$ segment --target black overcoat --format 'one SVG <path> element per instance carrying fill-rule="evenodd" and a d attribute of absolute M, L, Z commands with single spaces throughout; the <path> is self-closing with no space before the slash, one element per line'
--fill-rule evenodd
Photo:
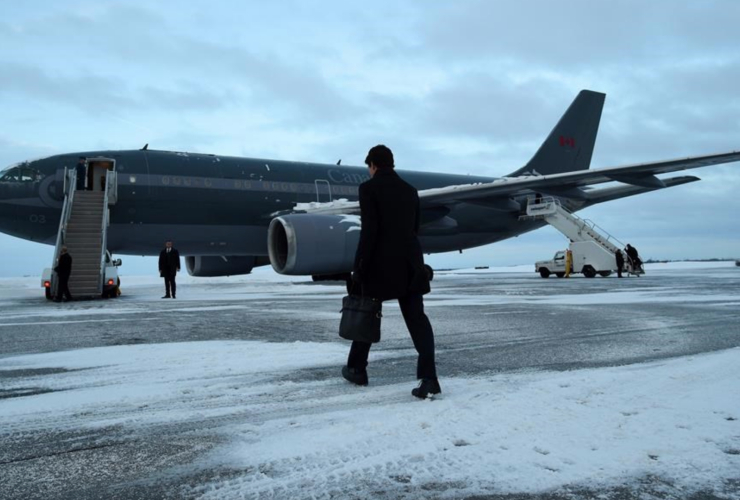
<path fill-rule="evenodd" d="M 67 278 L 70 276 L 72 267 L 72 259 L 68 252 L 60 255 L 58 262 L 58 265 L 53 270 L 61 277 Z"/>
<path fill-rule="evenodd" d="M 422 250 L 417 236 L 419 228 L 420 208 L 418 193 L 414 187 L 407 183 L 392 169 L 378 169 L 372 178 L 359 186 L 359 194 L 361 217 L 361 233 L 355 259 L 355 270 L 359 272 L 362 290 L 353 292 L 384 300 L 394 299 L 413 293 L 425 294 L 431 290 L 424 265 Z"/>
<path fill-rule="evenodd" d="M 623 268 L 624 261 L 624 257 L 621 251 L 617 251 L 615 254 L 616 262 L 617 266 L 621 268 L 622 266 Z"/>
<path fill-rule="evenodd" d="M 159 258 L 159 271 L 162 276 L 170 276 L 176 274 L 176 272 L 180 270 L 180 259 L 179 252 L 174 248 L 168 253 L 166 248 L 161 251 Z"/>

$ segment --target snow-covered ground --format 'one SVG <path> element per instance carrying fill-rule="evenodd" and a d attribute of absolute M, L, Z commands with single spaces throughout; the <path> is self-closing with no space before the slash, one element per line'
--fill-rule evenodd
<path fill-rule="evenodd" d="M 0 399 L 0 437 L 44 429 L 56 432 L 103 429 L 118 426 L 133 432 L 158 425 L 183 425 L 222 419 L 214 430 L 219 444 L 176 472 L 186 478 L 172 497 L 215 499 L 262 498 L 463 498 L 481 495 L 602 490 L 638 483 L 646 478 L 660 478 L 669 498 L 710 491 L 720 498 L 737 498 L 740 470 L 740 348 L 631 365 L 567 371 L 521 371 L 441 378 L 443 393 L 433 400 L 421 401 L 410 396 L 412 382 L 372 385 L 359 389 L 338 377 L 300 376 L 313 370 L 337 370 L 346 360 L 347 344 L 339 342 L 210 341 L 110 346 L 0 358 L 0 374 L 28 370 L 29 377 L 0 378 L 2 391 L 17 394 L 30 390 L 30 395 Z M 265 297 L 296 294 L 291 279 L 262 271 L 242 280 L 255 285 L 241 294 Z M 666 289 L 641 289 L 599 295 L 599 300 L 618 300 L 619 293 L 633 301 L 689 300 Z M 721 271 L 736 273 L 732 263 L 677 263 L 651 266 L 647 273 Z M 371 361 L 390 360 L 413 353 L 409 342 L 407 348 L 373 352 Z M 160 284 L 157 278 L 127 278 L 130 288 Z M 219 300 L 226 292 L 203 289 L 194 295 Z M 56 314 L 95 314 L 92 310 L 52 310 Z M 566 294 L 550 300 L 566 306 L 576 300 Z M 302 295 L 326 296 L 327 289 L 312 287 Z M 714 299 L 738 303 L 739 291 Z M 438 274 L 443 281 L 470 271 L 464 270 Z M 9 280 L 0 281 L 0 296 L 8 297 Z M 439 307 L 456 297 L 432 297 Z M 7 309 L 1 316 L 6 325 L 13 319 Z M 533 300 L 530 296 L 508 296 L 508 300 Z M 27 279 L 12 282 L 13 287 L 23 286 Z M 201 470 L 218 472 L 199 476 Z"/>
<path fill-rule="evenodd" d="M 648 475 L 658 476 L 687 492 L 712 488 L 740 475 L 740 349 L 632 366 L 567 372 L 510 373 L 484 377 L 442 379 L 443 395 L 423 402 L 410 397 L 408 383 L 379 387 L 356 388 L 339 380 L 298 382 L 281 380 L 283 374 L 313 366 L 341 366 L 347 349 L 342 344 L 235 342 L 210 342 L 109 347 L 7 358 L 0 363 L 3 370 L 58 367 L 76 371 L 37 377 L 37 382 L 54 392 L 0 402 L 0 424 L 7 433 L 20 422 L 66 429 L 122 424 L 130 427 L 163 422 L 175 423 L 235 414 L 246 415 L 221 429 L 228 443 L 211 452 L 204 460 L 208 467 L 243 471 L 232 479 L 187 487 L 182 492 L 208 498 L 340 498 L 344 495 L 384 491 L 391 495 L 425 498 L 424 492 L 454 492 L 454 496 L 514 492 L 540 492 L 575 484 L 598 488 L 620 485 Z"/>

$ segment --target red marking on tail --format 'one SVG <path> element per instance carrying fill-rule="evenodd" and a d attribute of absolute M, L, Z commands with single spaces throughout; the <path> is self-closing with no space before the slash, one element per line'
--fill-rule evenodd
<path fill-rule="evenodd" d="M 575 139 L 572 137 L 559 136 L 559 140 L 560 146 L 567 146 L 571 148 L 575 148 Z"/>

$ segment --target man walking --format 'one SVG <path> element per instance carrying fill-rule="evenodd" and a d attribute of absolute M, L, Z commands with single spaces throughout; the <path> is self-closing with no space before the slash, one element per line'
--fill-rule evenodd
<path fill-rule="evenodd" d="M 171 239 L 165 242 L 165 247 L 161 252 L 159 258 L 159 269 L 160 275 L 163 279 L 164 277 L 166 294 L 161 298 L 176 298 L 176 275 L 180 270 L 180 259 L 179 252 L 174 248 Z"/>
<path fill-rule="evenodd" d="M 368 167 L 371 178 L 359 186 L 359 198 L 361 213 L 361 231 L 352 277 L 356 288 L 360 288 L 363 295 L 382 300 L 397 299 L 404 319 L 418 354 L 417 377 L 421 381 L 418 387 L 412 390 L 413 395 L 422 399 L 441 392 L 436 372 L 434 339 L 432 327 L 423 309 L 423 295 L 430 291 L 429 279 L 425 269 L 421 247 L 417 237 L 420 218 L 419 198 L 416 189 L 401 179 L 394 169 L 394 159 L 391 150 L 382 144 L 371 148 L 365 161 Z M 347 364 L 342 370 L 343 377 L 356 385 L 368 385 L 368 378 L 366 369 L 371 344 L 354 340 L 349 353 Z"/>
<path fill-rule="evenodd" d="M 57 274 L 59 282 L 55 302 L 61 302 L 66 297 L 66 301 L 71 301 L 72 297 L 68 285 L 72 267 L 72 259 L 68 252 L 67 246 L 62 246 L 60 255 L 57 266 L 53 269 Z"/>

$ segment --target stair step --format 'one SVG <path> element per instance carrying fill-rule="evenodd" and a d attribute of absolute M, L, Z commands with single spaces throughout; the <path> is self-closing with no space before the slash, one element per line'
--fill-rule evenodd
<path fill-rule="evenodd" d="M 80 259 L 90 259 L 94 258 L 99 260 L 101 257 L 101 252 L 99 248 L 91 247 L 91 246 L 76 244 L 66 244 L 69 253 L 73 259 L 76 257 Z"/>

